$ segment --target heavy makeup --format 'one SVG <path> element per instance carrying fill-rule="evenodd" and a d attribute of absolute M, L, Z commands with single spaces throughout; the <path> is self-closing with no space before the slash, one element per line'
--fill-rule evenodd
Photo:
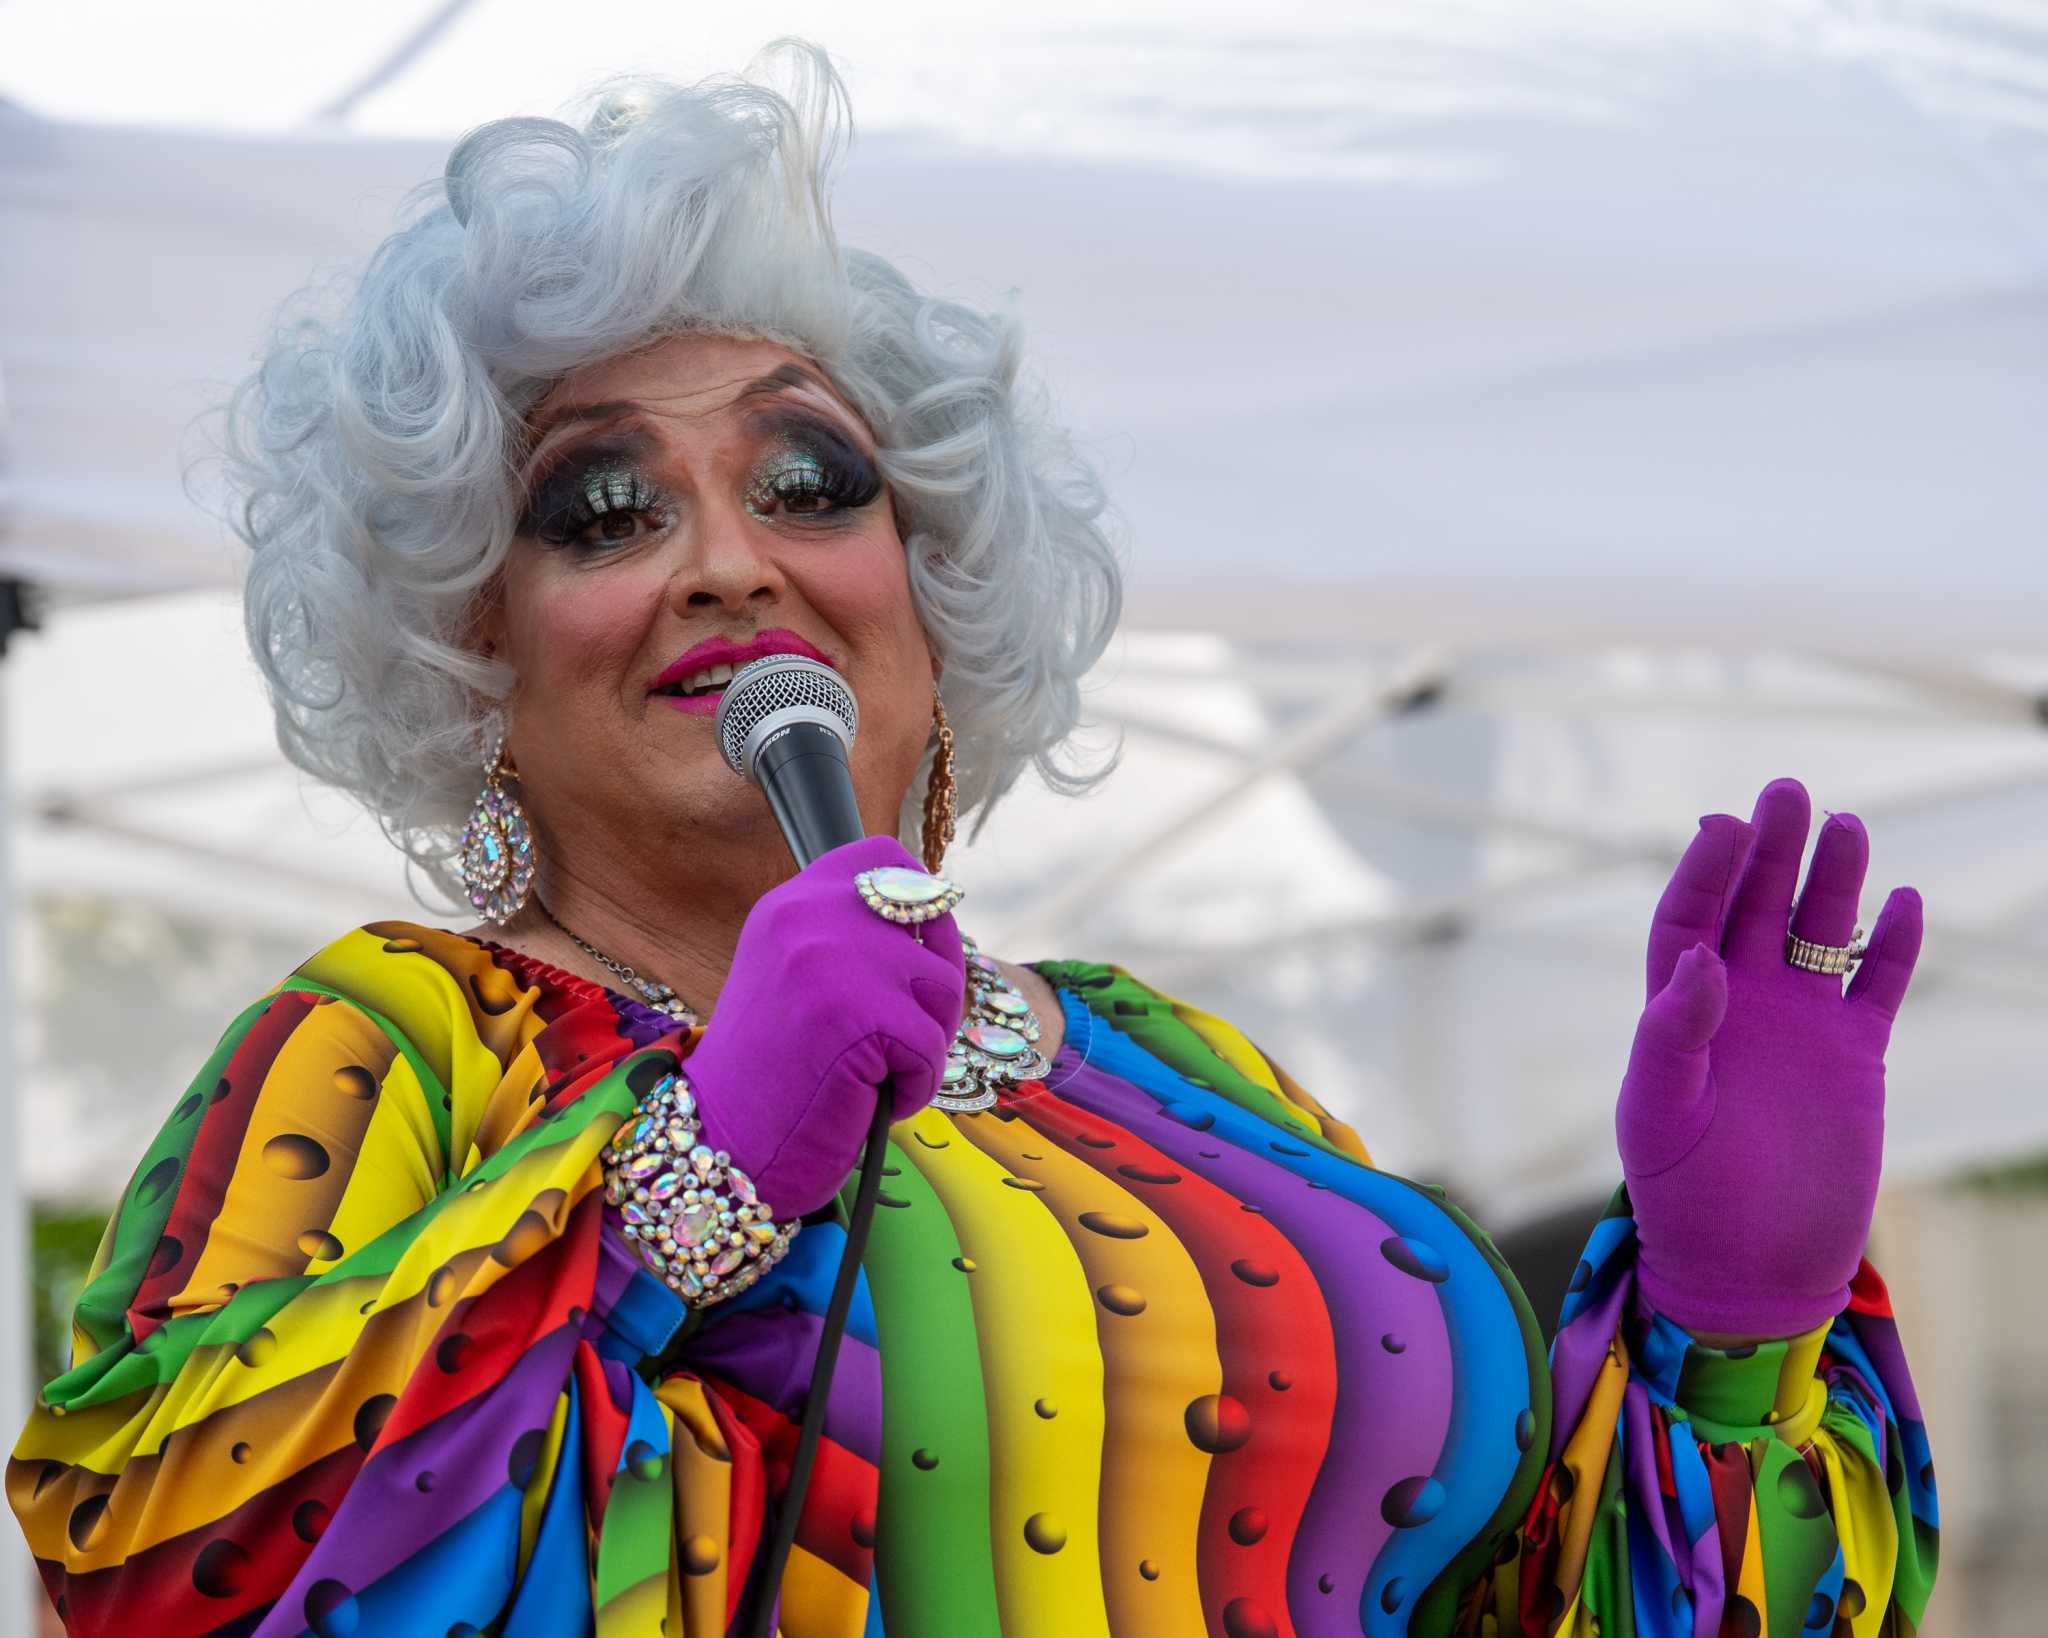
<path fill-rule="evenodd" d="M 671 985 L 701 1011 L 713 1003 L 748 907 L 794 868 L 764 800 L 727 768 L 714 740 L 713 715 L 731 668 L 765 651 L 821 657 L 845 675 L 861 706 L 861 725 L 851 757 L 856 796 L 869 833 L 892 833 L 930 730 L 936 664 L 912 602 L 905 551 L 871 432 L 816 365 L 774 342 L 682 334 L 569 374 L 530 413 L 516 542 L 475 623 L 477 646 L 512 668 L 508 742 L 542 862 L 538 893 L 549 909 L 597 947 Z M 606 977 L 532 905 L 507 928 L 477 931 L 588 977 Z M 1025 990 L 1053 1029 L 1059 1012 L 1034 974 Z"/>

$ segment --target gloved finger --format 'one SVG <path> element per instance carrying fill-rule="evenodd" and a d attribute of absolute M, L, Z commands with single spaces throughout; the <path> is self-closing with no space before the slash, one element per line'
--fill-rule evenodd
<path fill-rule="evenodd" d="M 1898 887 L 1889 895 L 1870 937 L 1868 950 L 1850 981 L 1844 998 L 1847 1003 L 1871 1008 L 1887 1020 L 1887 1030 L 1906 994 L 1921 947 L 1923 931 L 1923 908 L 1920 896 L 1912 887 Z"/>
<path fill-rule="evenodd" d="M 954 1031 L 952 1027 L 942 1028 L 906 1019 L 900 1033 L 879 1037 L 884 1068 L 889 1080 L 893 1121 L 907 1118 L 926 1105 L 937 1090 Z"/>
<path fill-rule="evenodd" d="M 1748 864 L 1730 908 L 1721 952 L 1730 959 L 1753 963 L 1783 961 L 1793 896 L 1810 823 L 1810 802 L 1805 788 L 1795 779 L 1779 779 L 1769 783 L 1759 795 L 1752 819 L 1757 834 Z"/>
<path fill-rule="evenodd" d="M 1868 836 L 1860 820 L 1851 813 L 1831 814 L 1821 828 L 1803 886 L 1791 919 L 1791 932 L 1801 938 L 1821 945 L 1847 945 L 1855 931 L 1858 906 L 1868 864 Z"/>
<path fill-rule="evenodd" d="M 892 1098 L 890 1119 L 892 1124 L 911 1119 L 930 1104 L 939 1087 L 938 1078 L 926 1076 L 921 1082 L 913 1085 L 900 1078 L 892 1078 L 890 1084 Z"/>
<path fill-rule="evenodd" d="M 1635 1037 L 1617 1111 L 1617 1135 L 1624 1164 L 1636 1175 L 1660 1172 L 1690 1151 L 1714 1114 L 1706 1095 L 1711 1064 L 1708 1046 L 1725 1016 L 1728 997 L 1726 967 L 1702 942 L 1678 959 L 1670 981 L 1645 1007 Z"/>
<path fill-rule="evenodd" d="M 833 884 L 848 880 L 861 871 L 886 867 L 894 867 L 922 871 L 923 865 L 907 851 L 897 837 L 879 834 L 863 837 L 829 850 L 816 858 L 798 874 Z"/>
<path fill-rule="evenodd" d="M 965 959 L 962 937 L 954 917 L 950 913 L 918 925 L 908 936 L 922 935 L 913 968 L 912 992 L 927 1012 L 950 1033 L 959 1025 L 966 984 Z"/>
<path fill-rule="evenodd" d="M 1684 853 L 1653 914 L 1646 959 L 1646 999 L 1657 996 L 1669 982 L 1681 954 L 1699 943 L 1718 950 L 1728 903 L 1741 877 L 1756 836 L 1752 826 L 1730 815 L 1716 814 L 1701 818 L 1698 831 Z"/>

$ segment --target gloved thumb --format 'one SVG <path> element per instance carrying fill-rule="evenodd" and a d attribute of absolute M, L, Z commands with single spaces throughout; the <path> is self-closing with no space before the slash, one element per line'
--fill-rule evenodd
<path fill-rule="evenodd" d="M 1677 1055 L 1695 1054 L 1713 1038 L 1725 1015 L 1728 998 L 1726 969 L 1721 959 L 1700 942 L 1682 954 L 1667 985 L 1647 1004 L 1639 1025 L 1638 1043 L 1647 1036 L 1653 1044 Z"/>

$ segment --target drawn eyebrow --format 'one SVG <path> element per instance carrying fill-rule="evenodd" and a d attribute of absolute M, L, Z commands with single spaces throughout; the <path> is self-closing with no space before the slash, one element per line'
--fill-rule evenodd
<path fill-rule="evenodd" d="M 530 499 L 537 491 L 572 463 L 598 453 L 644 455 L 652 442 L 645 431 L 630 424 L 614 433 L 600 432 L 559 438 L 544 450 L 536 448 L 518 477 L 519 488 Z M 564 421 L 571 426 L 583 421 L 598 422 L 630 417 L 639 407 L 631 404 L 589 405 L 588 410 L 565 413 Z"/>
<path fill-rule="evenodd" d="M 563 407 L 531 430 L 526 440 L 526 451 L 516 482 L 528 496 L 597 441 L 613 440 L 621 450 L 629 445 L 639 453 L 651 442 L 643 426 L 644 405 L 634 400 L 613 400 Z M 618 432 L 603 431 L 606 424 L 624 424 Z M 594 432 L 564 431 L 579 428 L 599 428 Z"/>
<path fill-rule="evenodd" d="M 816 425 L 826 421 L 841 428 L 840 435 L 854 450 L 865 453 L 864 447 L 873 437 L 863 425 L 860 430 L 867 436 L 850 436 L 843 423 L 861 425 L 860 417 L 844 404 L 837 392 L 816 373 L 795 362 L 788 362 L 746 386 L 735 396 L 730 407 L 736 408 L 759 400 L 776 398 L 797 387 L 810 387 L 831 406 L 830 414 L 812 409 L 806 418 Z M 758 430 L 772 418 L 757 412 L 746 420 L 749 427 Z"/>
<path fill-rule="evenodd" d="M 865 467 L 872 465 L 872 458 L 862 444 L 850 435 L 839 418 L 807 405 L 796 404 L 756 409 L 741 424 L 752 436 L 821 445 L 842 460 L 851 460 Z"/>

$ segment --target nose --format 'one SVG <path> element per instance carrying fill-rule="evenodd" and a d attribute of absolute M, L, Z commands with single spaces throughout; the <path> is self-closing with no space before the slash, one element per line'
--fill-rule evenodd
<path fill-rule="evenodd" d="M 788 583 L 760 524 L 737 503 L 724 501 L 698 506 L 686 527 L 685 549 L 670 584 L 671 602 L 679 609 L 697 611 L 771 606 L 782 599 Z"/>

